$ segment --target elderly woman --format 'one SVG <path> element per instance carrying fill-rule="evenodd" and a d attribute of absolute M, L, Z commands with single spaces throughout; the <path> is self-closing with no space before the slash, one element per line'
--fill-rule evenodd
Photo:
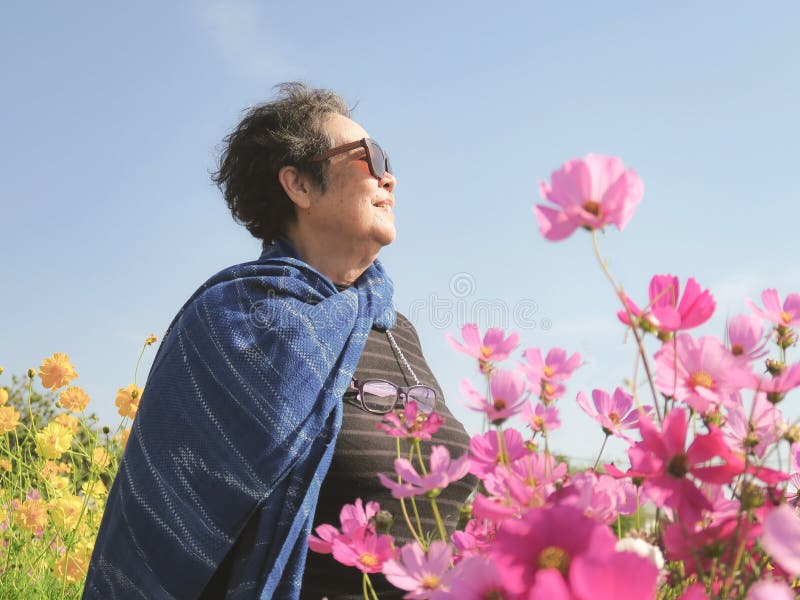
<path fill-rule="evenodd" d="M 394 177 L 386 154 L 350 116 L 344 101 L 332 92 L 287 83 L 277 100 L 251 109 L 228 139 L 216 179 L 232 212 L 265 247 L 258 260 L 231 267 L 212 277 L 189 299 L 172 322 L 152 366 L 117 477 L 111 489 L 86 582 L 84 598 L 309 598 L 358 596 L 359 578 L 327 556 L 312 555 L 305 567 L 309 532 L 316 523 L 337 522 L 340 507 L 357 499 L 375 500 L 397 515 L 398 506 L 376 478 L 378 472 L 391 472 L 396 443 L 375 428 L 384 414 L 402 406 L 409 394 L 446 417 L 439 441 L 458 456 L 466 450 L 468 437 L 446 408 L 438 385 L 424 359 L 415 330 L 392 306 L 393 285 L 376 258 L 381 248 L 394 240 Z M 451 529 L 470 488 L 466 482 L 449 487 L 440 501 Z M 411 535 L 399 522 L 393 532 L 401 543 Z M 430 515 L 423 514 L 423 524 L 434 529 Z"/>

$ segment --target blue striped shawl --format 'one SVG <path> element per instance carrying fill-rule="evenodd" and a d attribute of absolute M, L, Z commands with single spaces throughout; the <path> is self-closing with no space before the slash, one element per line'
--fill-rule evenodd
<path fill-rule="evenodd" d="M 228 598 L 298 598 L 308 541 L 320 486 L 328 469 L 341 422 L 341 397 L 352 377 L 373 324 L 385 329 L 394 326 L 393 287 L 377 259 L 352 287 L 339 293 L 331 281 L 300 260 L 286 240 L 278 240 L 255 261 L 231 267 L 211 278 L 187 302 L 172 322 L 154 360 L 120 467 L 109 496 L 86 581 L 83 598 L 194 598 L 202 596 L 210 580 L 220 581 L 219 565 L 226 559 L 227 571 L 222 579 Z"/>

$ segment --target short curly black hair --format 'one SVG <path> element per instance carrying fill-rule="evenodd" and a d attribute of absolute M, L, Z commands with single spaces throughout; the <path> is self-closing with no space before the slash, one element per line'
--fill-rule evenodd
<path fill-rule="evenodd" d="M 251 234 L 266 244 L 285 231 L 286 224 L 296 219 L 294 206 L 278 180 L 278 172 L 283 166 L 293 165 L 309 176 L 324 191 L 326 184 L 327 161 L 310 161 L 311 158 L 329 149 L 333 142 L 324 130 L 324 122 L 332 113 L 350 117 L 350 111 L 342 97 L 330 90 L 313 88 L 299 82 L 289 82 L 276 85 L 276 100 L 249 109 L 234 131 L 225 138 L 218 169 L 211 178 L 219 187 L 234 219 L 245 226 Z"/>

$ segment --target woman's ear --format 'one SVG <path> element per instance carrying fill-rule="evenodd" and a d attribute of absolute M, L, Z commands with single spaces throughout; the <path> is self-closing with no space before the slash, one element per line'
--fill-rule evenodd
<path fill-rule="evenodd" d="M 294 166 L 283 166 L 278 173 L 278 179 L 285 192 L 291 201 L 300 209 L 308 209 L 311 205 L 311 194 L 313 187 L 308 177 L 302 173 Z"/>

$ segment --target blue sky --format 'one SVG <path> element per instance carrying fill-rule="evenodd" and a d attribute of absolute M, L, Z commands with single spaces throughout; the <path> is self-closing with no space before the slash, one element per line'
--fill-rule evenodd
<path fill-rule="evenodd" d="M 130 383 L 141 342 L 151 331 L 160 337 L 183 301 L 213 272 L 258 256 L 258 242 L 232 221 L 207 173 L 214 168 L 220 141 L 248 106 L 268 99 L 276 82 L 299 79 L 338 91 L 356 107 L 354 117 L 390 152 L 397 175 L 397 240 L 381 254 L 396 283 L 398 308 L 412 317 L 449 403 L 474 432 L 480 420 L 460 406 L 458 383 L 472 374 L 472 363 L 449 349 L 443 334 L 458 332 L 462 319 L 517 328 L 524 346 L 561 347 L 580 352 L 586 361 L 562 402 L 563 429 L 554 435 L 555 450 L 589 461 L 603 440 L 599 430 L 573 403 L 576 391 L 613 387 L 630 375 L 634 352 L 615 316 L 614 297 L 593 260 L 589 236 L 579 232 L 564 243 L 548 243 L 539 235 L 530 206 L 539 200 L 536 184 L 567 159 L 593 152 L 619 155 L 645 182 L 645 198 L 624 233 L 611 230 L 601 244 L 614 272 L 635 298 L 642 299 L 653 273 L 693 276 L 716 295 L 719 313 L 701 333 L 721 334 L 725 318 L 746 309 L 742 297 L 757 298 L 764 287 L 776 287 L 783 294 L 800 291 L 796 246 L 798 191 L 795 172 L 800 150 L 800 45 L 796 36 L 800 8 L 793 2 L 539 3 L 404 2 L 391 5 L 308 2 L 276 3 L 235 0 L 227 2 L 20 4 L 0 8 L 0 131 L 2 297 L 0 301 L 0 386 L 56 351 L 69 353 L 102 421 L 116 425 L 115 392 Z M 154 353 L 149 350 L 139 377 L 141 383 Z"/>

